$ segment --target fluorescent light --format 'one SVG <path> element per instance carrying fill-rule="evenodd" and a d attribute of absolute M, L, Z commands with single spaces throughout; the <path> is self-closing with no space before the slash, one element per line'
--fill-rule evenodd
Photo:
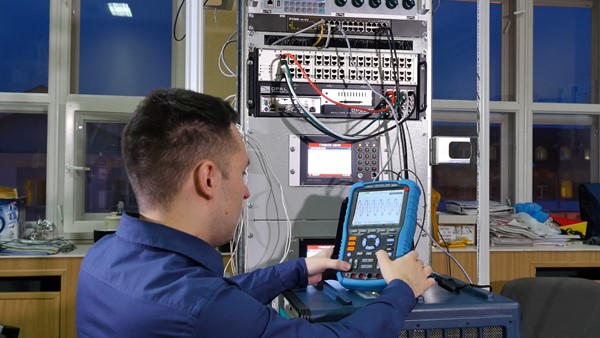
<path fill-rule="evenodd" d="M 130 17 L 132 17 L 132 13 L 127 3 L 107 3 L 108 7 L 110 11 L 113 16 Z"/>

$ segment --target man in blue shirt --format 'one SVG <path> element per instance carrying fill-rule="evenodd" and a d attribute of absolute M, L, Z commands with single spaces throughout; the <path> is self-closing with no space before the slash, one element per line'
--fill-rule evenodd
<path fill-rule="evenodd" d="M 322 256 L 292 260 L 274 266 L 224 279 L 222 256 L 213 248 L 228 242 L 232 237 L 240 216 L 243 202 L 250 194 L 244 180 L 249 160 L 242 137 L 236 129 L 237 114 L 228 104 L 217 98 L 181 89 L 154 91 L 141 102 L 123 132 L 122 149 L 128 176 L 138 202 L 140 215 L 123 215 L 116 235 L 105 237 L 93 246 L 83 260 L 77 292 L 76 320 L 78 337 L 321 337 L 398 337 L 405 318 L 415 305 L 415 298 L 433 285 L 430 266 L 425 267 L 414 251 L 392 262 L 382 250 L 376 254 L 382 274 L 388 284 L 377 300 L 336 323 L 318 324 L 301 319 L 284 319 L 266 304 L 286 289 L 304 287 L 319 280 L 326 269 L 350 270 L 348 263 Z"/>

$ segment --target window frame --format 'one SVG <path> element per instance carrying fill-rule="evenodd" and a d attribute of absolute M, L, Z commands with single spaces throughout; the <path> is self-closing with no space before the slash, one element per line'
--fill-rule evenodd
<path fill-rule="evenodd" d="M 76 174 L 82 170 L 71 168 L 84 167 L 85 139 L 76 132 L 78 125 L 90 122 L 107 122 L 126 123 L 143 97 L 129 97 L 115 96 L 111 97 L 87 95 L 73 95 L 66 105 L 65 127 L 64 190 L 64 204 L 62 208 L 64 231 L 68 233 L 75 232 L 89 233 L 102 226 L 104 218 L 109 213 L 84 213 L 84 202 L 81 198 L 85 196 L 85 177 Z"/>

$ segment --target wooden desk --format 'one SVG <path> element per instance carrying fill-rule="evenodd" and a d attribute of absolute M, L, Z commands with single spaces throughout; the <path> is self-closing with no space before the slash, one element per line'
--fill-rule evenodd
<path fill-rule="evenodd" d="M 77 249 L 70 253 L 47 256 L 0 256 L 0 309 L 0 324 L 19 327 L 20 329 L 19 338 L 76 338 L 75 320 L 76 288 L 82 258 L 91 245 L 78 245 Z M 25 285 L 34 290 L 22 290 Z"/>
<path fill-rule="evenodd" d="M 490 283 L 494 292 L 498 293 L 507 281 L 523 277 L 534 277 L 544 268 L 572 269 L 593 268 L 600 268 L 600 246 L 587 245 L 578 243 L 562 247 L 490 247 Z M 477 255 L 475 246 L 451 250 L 451 254 L 456 258 L 470 276 L 473 282 L 477 284 Z M 449 274 L 461 280 L 467 280 L 455 263 L 450 261 L 448 257 L 438 249 L 432 250 L 431 265 L 434 271 L 444 274 Z M 448 268 L 449 262 L 451 274 Z"/>

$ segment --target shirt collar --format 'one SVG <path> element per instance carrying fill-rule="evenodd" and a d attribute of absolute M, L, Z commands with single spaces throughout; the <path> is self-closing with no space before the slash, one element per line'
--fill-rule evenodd
<path fill-rule="evenodd" d="M 224 270 L 222 257 L 218 251 L 203 240 L 183 232 L 164 225 L 143 220 L 136 214 L 128 214 L 124 213 L 122 217 L 116 233 L 117 237 L 127 241 L 157 248 L 186 256 L 204 266 L 209 270 L 216 274 L 222 275 Z"/>

